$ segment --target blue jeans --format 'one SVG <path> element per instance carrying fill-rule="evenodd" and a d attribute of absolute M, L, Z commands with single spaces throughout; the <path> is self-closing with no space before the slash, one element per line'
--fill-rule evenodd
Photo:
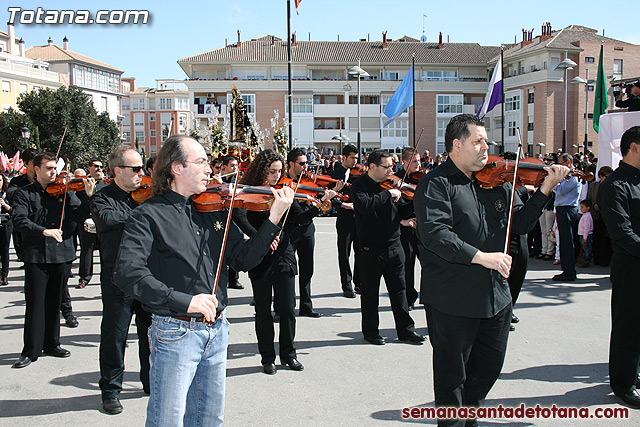
<path fill-rule="evenodd" d="M 174 318 L 154 315 L 148 333 L 151 350 L 150 359 L 150 381 L 151 395 L 148 403 L 146 426 L 219 426 L 223 424 L 225 389 L 226 361 L 228 341 L 228 324 L 224 311 L 213 325 L 199 322 L 178 320 Z"/>
<path fill-rule="evenodd" d="M 585 243 L 584 238 L 584 236 L 580 236 L 580 240 L 583 250 L 583 256 L 584 262 L 589 263 L 591 260 L 592 254 L 592 250 L 593 234 L 589 234 Z"/>

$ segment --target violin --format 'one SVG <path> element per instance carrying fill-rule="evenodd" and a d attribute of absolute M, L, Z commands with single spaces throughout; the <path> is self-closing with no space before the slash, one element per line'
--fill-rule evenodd
<path fill-rule="evenodd" d="M 321 187 L 326 188 L 331 184 L 335 184 L 340 181 L 327 175 L 317 175 L 309 172 L 305 172 L 305 175 L 308 179 Z M 348 188 L 352 185 L 349 183 L 345 183 L 343 187 Z"/>
<path fill-rule="evenodd" d="M 46 191 L 49 195 L 56 196 L 64 194 L 67 191 L 71 191 L 76 192 L 85 190 L 85 186 L 83 180 L 89 178 L 86 176 L 80 176 L 68 179 L 66 174 L 60 174 L 53 183 L 47 186 Z M 108 184 L 112 182 L 114 178 L 99 178 L 94 181 L 102 181 Z"/>
<path fill-rule="evenodd" d="M 290 187 L 303 194 L 320 197 L 324 196 L 324 192 L 325 188 L 322 187 L 303 175 L 299 180 L 297 185 L 292 179 L 287 177 L 283 177 L 275 187 L 280 188 L 284 186 Z M 350 200 L 348 196 L 343 194 L 337 193 L 335 197 L 336 198 L 343 202 Z"/>
<path fill-rule="evenodd" d="M 425 167 L 420 167 L 417 171 L 410 174 L 409 175 L 413 180 L 418 181 L 431 170 Z"/>
<path fill-rule="evenodd" d="M 134 201 L 138 204 L 142 203 L 152 196 L 152 186 L 153 180 L 151 177 L 143 175 L 142 177 L 141 185 L 135 190 L 131 194 Z"/>
<path fill-rule="evenodd" d="M 496 188 L 506 182 L 512 182 L 514 177 L 515 160 L 506 160 L 501 157 L 489 154 L 487 163 L 483 169 L 475 173 L 475 179 L 481 188 L 488 189 Z M 516 184 L 539 187 L 548 173 L 543 168 L 548 165 L 536 158 L 524 158 L 519 160 L 519 165 L 516 180 Z M 593 181 L 594 177 L 593 173 L 589 172 L 585 174 L 581 170 L 574 169 L 569 172 L 568 176 L 576 176 L 585 181 Z"/>
<path fill-rule="evenodd" d="M 391 175 L 388 179 L 380 183 L 380 188 L 384 190 L 393 189 L 398 189 L 401 193 L 404 198 L 408 200 L 412 200 L 415 192 L 416 187 L 413 185 L 407 183 L 395 175 Z"/>
<path fill-rule="evenodd" d="M 360 177 L 364 175 L 368 170 L 368 167 L 364 165 L 360 164 L 357 164 L 350 168 L 350 176 L 356 177 Z"/>

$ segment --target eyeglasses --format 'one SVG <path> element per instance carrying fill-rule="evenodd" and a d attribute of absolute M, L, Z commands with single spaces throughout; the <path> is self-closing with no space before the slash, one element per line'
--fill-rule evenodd
<path fill-rule="evenodd" d="M 98 165 L 95 164 L 91 165 L 91 166 L 97 169 L 102 169 L 103 167 L 102 165 Z"/>
<path fill-rule="evenodd" d="M 391 170 L 394 166 L 393 164 L 386 166 L 384 166 L 380 164 L 376 164 L 374 163 L 376 166 L 387 169 L 387 170 Z"/>
<path fill-rule="evenodd" d="M 306 161 L 302 161 L 304 162 L 295 162 L 301 166 L 305 166 L 308 162 Z"/>
<path fill-rule="evenodd" d="M 135 173 L 139 173 L 143 168 L 143 166 L 118 166 L 121 168 L 131 168 L 131 170 Z"/>
<path fill-rule="evenodd" d="M 204 158 L 202 158 L 195 161 L 191 161 L 187 160 L 184 162 L 188 163 L 192 163 L 200 167 L 204 167 L 208 162 L 208 160 Z"/>

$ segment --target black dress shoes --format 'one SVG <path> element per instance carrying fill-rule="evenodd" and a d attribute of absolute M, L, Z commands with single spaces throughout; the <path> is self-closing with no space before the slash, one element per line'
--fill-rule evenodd
<path fill-rule="evenodd" d="M 103 400 L 102 405 L 104 410 L 107 414 L 114 415 L 119 414 L 123 411 L 123 407 L 120 402 L 118 398 L 114 398 L 110 399 L 107 399 Z"/>
<path fill-rule="evenodd" d="M 269 375 L 273 375 L 277 373 L 277 369 L 274 363 L 266 363 L 264 364 L 263 365 L 263 371 L 264 373 Z"/>
<path fill-rule="evenodd" d="M 515 326 L 511 325 L 510 326 L 509 331 L 511 332 L 515 331 Z"/>
<path fill-rule="evenodd" d="M 617 395 L 621 400 L 630 406 L 636 409 L 640 409 L 640 394 L 638 390 L 634 390 L 622 395 Z"/>
<path fill-rule="evenodd" d="M 282 364 L 288 366 L 291 370 L 298 371 L 304 371 L 304 366 L 295 358 L 293 358 L 289 360 Z"/>
<path fill-rule="evenodd" d="M 65 321 L 65 325 L 70 328 L 75 328 L 79 326 L 79 323 L 77 319 L 74 315 L 70 315 L 66 317 Z"/>
<path fill-rule="evenodd" d="M 349 285 L 343 286 L 343 296 L 347 298 L 352 298 L 350 299 L 356 298 L 356 296 L 353 290 L 351 283 L 347 284 Z"/>
<path fill-rule="evenodd" d="M 519 318 L 514 314 L 512 314 L 511 323 L 519 323 Z"/>
<path fill-rule="evenodd" d="M 386 342 L 384 338 L 378 334 L 378 335 L 368 337 L 366 336 L 363 338 L 370 343 L 376 345 L 384 345 Z"/>
<path fill-rule="evenodd" d="M 23 368 L 31 364 L 33 362 L 32 361 L 29 357 L 25 356 L 21 356 L 12 366 L 12 368 L 17 368 L 15 369 Z"/>
<path fill-rule="evenodd" d="M 65 358 L 70 356 L 71 355 L 70 351 L 64 349 L 59 346 L 58 346 L 51 350 L 43 351 L 43 355 L 61 358 Z"/>
<path fill-rule="evenodd" d="M 238 282 L 234 283 L 232 283 L 228 284 L 227 288 L 232 289 L 240 289 L 238 290 L 244 289 L 244 286 Z"/>
<path fill-rule="evenodd" d="M 408 335 L 399 337 L 399 341 L 407 342 L 412 343 L 418 344 L 423 342 L 427 339 L 426 338 L 425 336 L 420 335 L 414 331 Z"/>
<path fill-rule="evenodd" d="M 576 278 L 575 276 L 569 276 L 563 273 L 553 276 L 552 280 L 555 281 L 569 282 L 573 282 L 577 279 Z"/>
<path fill-rule="evenodd" d="M 321 315 L 317 312 L 312 310 L 310 311 L 300 311 L 299 314 L 301 316 L 309 317 L 314 318 L 319 318 Z"/>

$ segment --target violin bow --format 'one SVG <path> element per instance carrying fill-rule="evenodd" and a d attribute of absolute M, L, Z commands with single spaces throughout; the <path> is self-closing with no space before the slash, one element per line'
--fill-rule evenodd
<path fill-rule="evenodd" d="M 63 198 L 63 204 L 62 209 L 59 229 L 62 230 L 62 226 L 64 217 L 64 212 L 66 203 L 66 199 L 68 186 L 68 179 L 67 177 L 65 184 L 65 190 Z M 67 131 L 68 126 L 65 126 L 62 137 L 61 138 L 58 149 L 57 148 L 56 158 L 58 158 L 61 148 L 63 142 Z M 67 164 L 67 175 L 69 174 L 70 170 L 69 164 Z"/>
<path fill-rule="evenodd" d="M 212 294 L 214 297 L 217 293 L 217 289 L 219 284 L 219 280 L 223 262 L 230 223 L 231 221 L 233 208 L 238 185 L 235 182 L 233 186 L 233 191 L 230 204 L 228 215 L 226 221 L 225 231 L 223 237 L 216 273 L 214 286 Z M 237 171 L 226 175 L 238 174 L 238 171 Z"/>
<path fill-rule="evenodd" d="M 291 205 L 290 205 L 287 210 L 285 214 L 284 218 L 282 222 L 283 225 L 278 234 L 276 238 L 279 239 L 281 235 L 283 230 L 290 211 L 291 209 Z M 295 183 L 295 188 L 293 188 L 294 194 L 297 193 L 297 189 L 299 185 L 299 182 L 306 172 L 306 163 L 298 179 Z"/>
<path fill-rule="evenodd" d="M 519 143 L 515 162 L 513 179 L 512 186 L 512 192 L 510 198 L 510 205 L 509 212 L 505 245 L 504 250 L 504 254 L 508 254 L 509 248 L 511 229 L 512 220 L 513 212 L 513 205 L 515 197 L 516 189 L 516 185 L 517 175 L 522 147 L 522 143 L 519 126 L 516 129 Z"/>
<path fill-rule="evenodd" d="M 400 182 L 400 187 L 404 183 L 405 179 L 408 175 L 408 171 L 414 159 L 415 155 L 417 152 L 417 147 L 424 131 L 423 127 L 419 135 L 418 139 L 414 145 L 413 150 L 414 148 L 411 158 L 404 175 Z"/>

